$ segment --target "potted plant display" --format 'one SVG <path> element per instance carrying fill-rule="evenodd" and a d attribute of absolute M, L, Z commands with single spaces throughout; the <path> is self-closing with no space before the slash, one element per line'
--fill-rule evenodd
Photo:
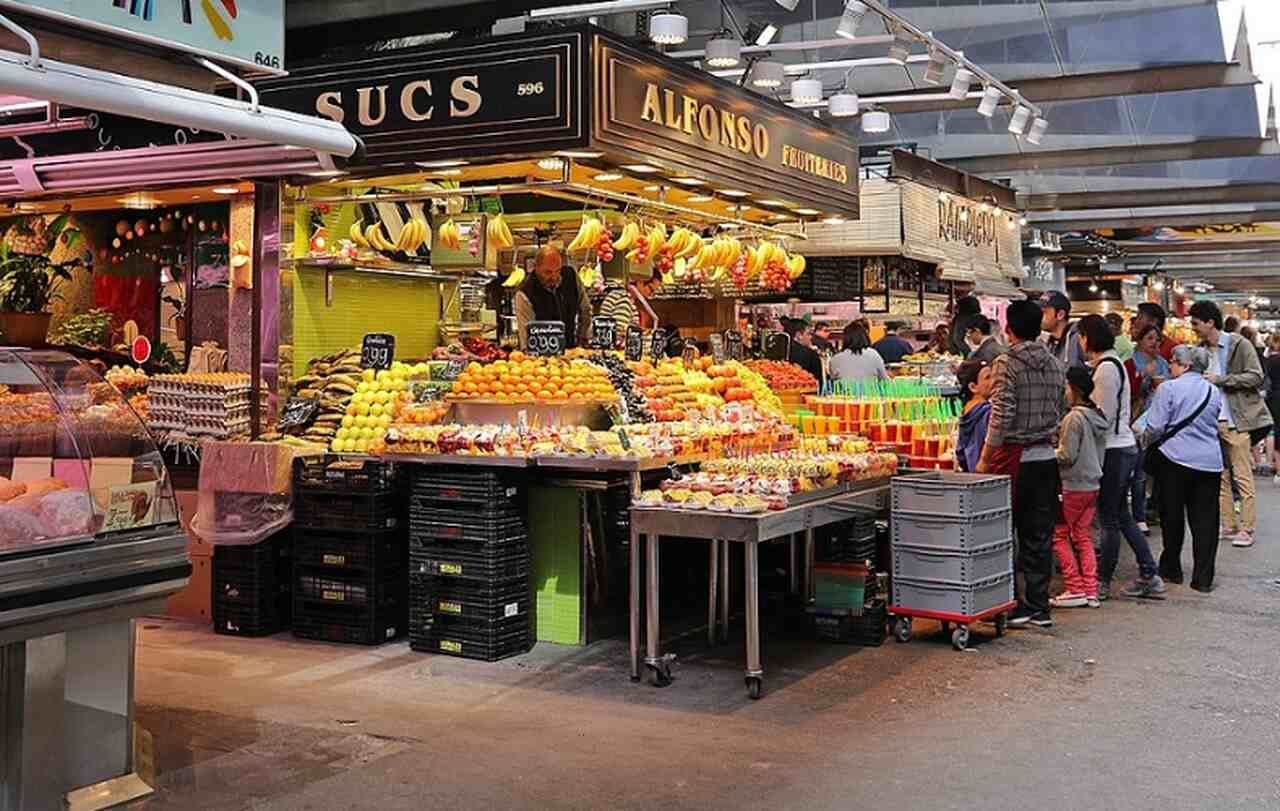
<path fill-rule="evenodd" d="M 39 347 L 46 343 L 51 314 L 47 311 L 51 302 L 60 298 L 58 288 L 62 282 L 71 280 L 71 269 L 84 265 L 80 257 L 56 263 L 50 257 L 59 245 L 70 248 L 81 238 L 80 230 L 69 226 L 70 214 L 64 213 L 49 222 L 38 216 L 26 219 L 14 226 L 0 247 L 0 343 L 13 346 Z"/>

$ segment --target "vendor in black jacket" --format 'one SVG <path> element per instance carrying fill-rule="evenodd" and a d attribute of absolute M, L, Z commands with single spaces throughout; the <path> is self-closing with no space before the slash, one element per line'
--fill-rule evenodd
<path fill-rule="evenodd" d="M 587 344 L 592 316 L 592 308 L 587 291 L 571 268 L 565 266 L 561 252 L 553 246 L 542 246 L 535 256 L 534 271 L 520 287 L 514 298 L 514 307 L 521 349 L 527 349 L 527 325 L 532 321 L 562 321 L 565 325 L 566 348 L 572 348 Z"/>
<path fill-rule="evenodd" d="M 816 380 L 822 381 L 822 365 L 820 357 L 811 346 L 812 340 L 812 326 L 809 321 L 801 319 L 783 318 L 782 323 L 783 327 L 790 337 L 788 360 L 798 365 L 813 375 Z"/>

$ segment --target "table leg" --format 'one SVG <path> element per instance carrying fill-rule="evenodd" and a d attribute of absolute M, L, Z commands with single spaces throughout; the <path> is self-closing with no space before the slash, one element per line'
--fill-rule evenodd
<path fill-rule="evenodd" d="M 746 682 L 750 698 L 759 698 L 762 688 L 763 673 L 760 654 L 758 544 L 748 541 L 744 545 L 744 573 L 746 629 Z"/>
<path fill-rule="evenodd" d="M 652 535 L 647 537 L 646 556 L 647 578 L 646 613 L 646 653 L 645 664 L 653 671 L 654 686 L 665 686 L 670 683 L 669 665 L 666 659 L 659 654 L 660 631 L 659 622 L 659 558 L 660 536 Z"/>
<path fill-rule="evenodd" d="M 632 525 L 630 537 L 629 562 L 630 586 L 629 638 L 630 648 L 630 676 L 633 681 L 638 681 L 640 677 L 639 669 L 640 651 L 640 626 L 641 558 L 641 538 Z M 632 473 L 630 487 L 633 501 L 640 495 L 641 489 L 640 473 Z"/>
<path fill-rule="evenodd" d="M 709 647 L 714 645 L 717 637 L 717 615 L 718 579 L 719 567 L 718 563 L 719 541 L 714 538 L 708 541 L 709 549 L 709 586 L 707 639 Z"/>
<path fill-rule="evenodd" d="M 797 541 L 796 534 L 791 534 L 788 539 L 789 557 L 788 578 L 789 576 L 789 595 L 797 595 L 800 593 L 799 580 L 799 562 Z"/>
<path fill-rule="evenodd" d="M 814 532 L 813 528 L 807 528 L 805 532 L 804 548 L 805 564 L 804 563 L 806 589 L 805 594 L 806 603 L 814 601 L 816 595 L 815 568 L 816 554 Z"/>
<path fill-rule="evenodd" d="M 720 591 L 719 596 L 720 626 L 720 639 L 727 642 L 729 619 L 729 594 L 730 590 L 729 573 L 729 555 L 730 545 L 728 541 L 717 541 L 720 547 L 719 560 L 720 575 L 719 580 Z"/>

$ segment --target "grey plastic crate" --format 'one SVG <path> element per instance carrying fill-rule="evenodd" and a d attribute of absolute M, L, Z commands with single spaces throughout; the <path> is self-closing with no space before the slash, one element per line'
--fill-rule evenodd
<path fill-rule="evenodd" d="M 1012 538 L 1012 511 L 1006 509 L 1002 511 L 988 512 L 977 518 L 967 519 L 919 513 L 896 512 L 891 515 L 892 544 L 895 549 L 900 545 L 950 550 L 963 550 L 970 551 Z"/>
<path fill-rule="evenodd" d="M 902 511 L 965 518 L 976 517 L 992 511 L 1011 509 L 1010 477 L 947 471 L 935 471 L 893 478 L 891 484 L 893 512 Z"/>
<path fill-rule="evenodd" d="M 1001 542 L 967 550 L 945 550 L 901 544 L 893 548 L 893 578 L 918 579 L 950 582 L 963 585 L 969 585 L 1011 573 L 1013 569 L 1013 541 L 1009 539 Z"/>
<path fill-rule="evenodd" d="M 997 607 L 1008 603 L 1014 599 L 1014 575 L 1010 573 L 968 586 L 928 580 L 895 579 L 893 583 L 893 605 L 891 611 L 924 611 L 970 617 L 977 616 Z"/>

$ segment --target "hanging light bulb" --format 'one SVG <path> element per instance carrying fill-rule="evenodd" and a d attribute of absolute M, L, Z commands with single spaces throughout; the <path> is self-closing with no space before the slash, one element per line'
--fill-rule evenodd
<path fill-rule="evenodd" d="M 992 85 L 986 87 L 981 101 L 977 109 L 977 113 L 986 118 L 991 118 L 995 112 L 1003 95 L 999 88 Z"/>
<path fill-rule="evenodd" d="M 1096 281 L 1091 281 L 1089 288 L 1089 292 L 1097 293 L 1099 289 Z"/>
<path fill-rule="evenodd" d="M 837 36 L 848 39 L 855 39 L 857 29 L 862 19 L 869 10 L 867 6 L 859 0 L 847 0 L 844 10 L 835 32 Z"/>
<path fill-rule="evenodd" d="M 688 19 L 683 14 L 667 11 L 652 14 L 649 23 L 649 35 L 652 42 L 662 45 L 676 45 L 686 42 L 688 35 Z"/>
<path fill-rule="evenodd" d="M 938 85 L 942 83 L 948 63 L 948 57 L 941 51 L 937 49 L 933 49 L 930 53 L 930 59 L 923 76 L 923 81 L 928 84 L 934 85 Z"/>
<path fill-rule="evenodd" d="M 785 67 L 783 63 L 775 60 L 760 60 L 755 64 L 751 81 L 752 85 L 758 88 L 773 89 L 781 86 L 785 79 Z"/>
<path fill-rule="evenodd" d="M 735 38 L 723 32 L 714 38 L 708 41 L 706 45 L 706 57 L 705 61 L 708 66 L 716 68 L 730 68 L 736 66 L 741 61 L 741 42 Z"/>
<path fill-rule="evenodd" d="M 966 98 L 968 94 L 974 78 L 973 72 L 965 68 L 958 68 L 955 73 L 949 92 L 950 97 L 958 100 L 962 100 Z"/>
<path fill-rule="evenodd" d="M 823 93 L 823 86 L 821 80 L 813 78 L 798 78 L 791 83 L 790 94 L 793 102 L 803 104 L 809 104 L 821 102 Z"/>
<path fill-rule="evenodd" d="M 889 131 L 891 124 L 891 118 L 889 113 L 883 110 L 873 109 L 863 113 L 861 121 L 861 129 L 863 133 L 870 134 L 877 134 Z"/>
<path fill-rule="evenodd" d="M 1032 123 L 1025 140 L 1029 143 L 1035 145 L 1041 144 L 1043 138 L 1047 131 L 1048 125 L 1048 120 L 1042 117 L 1037 117 Z"/>
<path fill-rule="evenodd" d="M 1014 111 L 1011 116 L 1007 131 L 1015 135 L 1021 135 L 1026 130 L 1027 124 L 1031 116 L 1031 109 L 1024 105 L 1019 104 Z"/>
<path fill-rule="evenodd" d="M 846 89 L 833 95 L 829 99 L 828 113 L 833 117 L 851 117 L 859 115 L 859 96 L 855 93 Z"/>
<path fill-rule="evenodd" d="M 890 25 L 894 38 L 885 57 L 891 62 L 905 66 L 915 39 L 912 34 L 903 28 Z"/>

